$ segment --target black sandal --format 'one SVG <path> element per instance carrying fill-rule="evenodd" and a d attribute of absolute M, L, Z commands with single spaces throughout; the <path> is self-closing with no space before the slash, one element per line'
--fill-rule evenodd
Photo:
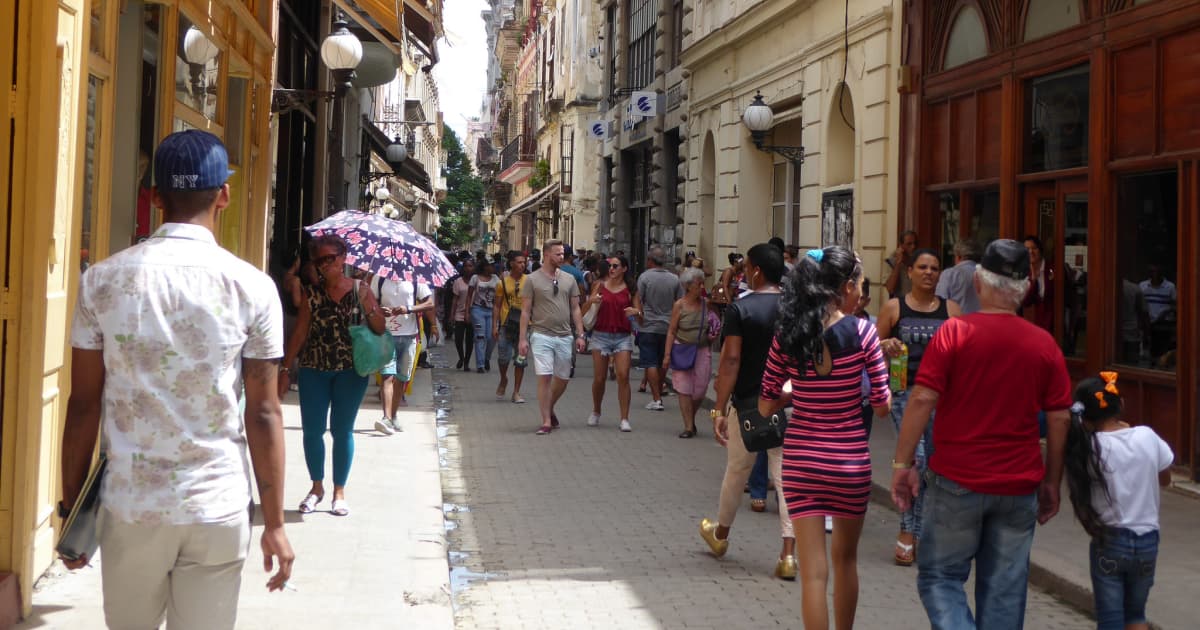
<path fill-rule="evenodd" d="M 697 434 L 695 430 L 685 430 L 679 434 L 677 438 L 686 439 L 694 438 Z"/>

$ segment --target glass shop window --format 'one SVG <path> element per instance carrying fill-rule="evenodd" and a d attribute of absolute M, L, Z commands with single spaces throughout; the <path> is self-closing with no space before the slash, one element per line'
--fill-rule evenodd
<path fill-rule="evenodd" d="M 217 121 L 219 83 L 222 55 L 216 42 L 211 39 L 209 35 L 180 12 L 179 19 L 175 90 L 177 100 L 198 112 L 211 121 Z"/>
<path fill-rule="evenodd" d="M 1175 372 L 1177 361 L 1177 287 L 1178 255 L 1177 172 L 1169 171 L 1124 176 L 1118 180 L 1116 223 L 1114 227 L 1117 265 L 1117 295 L 1116 358 L 1119 364 Z"/>
<path fill-rule="evenodd" d="M 1086 166 L 1088 149 L 1089 91 L 1089 68 L 1087 64 L 1030 80 L 1026 86 L 1026 123 L 1025 172 L 1041 172 Z"/>

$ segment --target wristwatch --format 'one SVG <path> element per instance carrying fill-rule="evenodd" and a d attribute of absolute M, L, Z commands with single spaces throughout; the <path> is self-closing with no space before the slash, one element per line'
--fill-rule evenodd
<path fill-rule="evenodd" d="M 709 414 L 711 419 L 716 419 L 725 415 L 717 408 L 715 407 L 711 409 Z"/>
<path fill-rule="evenodd" d="M 897 462 L 894 458 L 891 462 L 891 466 L 893 470 L 905 470 L 913 468 L 914 463 L 910 462 Z"/>

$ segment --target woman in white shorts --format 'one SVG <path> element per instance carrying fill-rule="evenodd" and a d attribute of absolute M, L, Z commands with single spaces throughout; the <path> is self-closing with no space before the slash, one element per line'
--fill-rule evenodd
<path fill-rule="evenodd" d="M 589 298 L 585 303 L 583 313 L 598 309 L 594 326 L 590 339 L 590 347 L 594 364 L 594 373 L 592 387 L 593 409 L 587 420 L 588 426 L 598 426 L 601 415 L 601 405 L 605 392 L 610 361 L 615 364 L 620 414 L 620 430 L 624 432 L 632 431 L 629 421 L 630 395 L 629 373 L 633 347 L 632 326 L 629 318 L 637 313 L 633 305 L 633 292 L 626 280 L 628 261 L 624 256 L 613 256 L 601 264 L 599 271 L 604 281 L 596 282 Z"/>

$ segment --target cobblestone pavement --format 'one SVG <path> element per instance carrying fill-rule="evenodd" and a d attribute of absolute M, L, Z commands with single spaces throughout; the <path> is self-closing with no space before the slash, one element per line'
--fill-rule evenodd
<path fill-rule="evenodd" d="M 765 515 L 751 512 L 746 500 L 734 526 L 730 551 L 721 561 L 711 557 L 696 531 L 702 516 L 714 517 L 725 456 L 713 439 L 706 410 L 701 412 L 701 436 L 688 441 L 675 437 L 682 428 L 674 396 L 666 399 L 667 412 L 644 411 L 649 395 L 633 392 L 632 433 L 618 432 L 614 382 L 610 382 L 600 427 L 584 426 L 590 408 L 591 361 L 580 356 L 578 372 L 557 409 L 564 428 L 550 436 L 536 437 L 535 383 L 530 379 L 522 390 L 529 403 L 521 406 L 495 399 L 496 371 L 484 375 L 439 369 L 434 381 L 449 385 L 449 412 L 442 430 L 444 500 L 448 503 L 450 559 L 457 628 L 799 628 L 800 624 L 800 585 L 772 577 L 779 544 L 774 496 Z M 855 626 L 866 629 L 927 627 L 928 623 L 915 590 L 915 569 L 896 567 L 890 560 L 898 518 L 891 510 L 872 503 L 860 547 L 860 596 Z M 1026 628 L 1089 628 L 1088 618 L 1043 592 L 1030 591 Z"/>

